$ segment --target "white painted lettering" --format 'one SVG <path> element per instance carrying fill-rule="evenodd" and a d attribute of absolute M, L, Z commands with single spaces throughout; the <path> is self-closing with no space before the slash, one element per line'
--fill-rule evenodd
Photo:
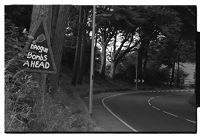
<path fill-rule="evenodd" d="M 39 53 L 46 52 L 44 53 L 48 53 L 48 48 L 45 48 L 45 47 L 34 44 L 31 44 L 30 49 L 37 50 L 38 50 Z"/>
<path fill-rule="evenodd" d="M 23 65 L 24 67 L 26 64 L 29 68 L 29 61 L 27 60 Z"/>
<path fill-rule="evenodd" d="M 50 67 L 50 63 L 49 62 L 45 62 L 45 69 L 48 69 Z"/>
<path fill-rule="evenodd" d="M 34 69 L 35 65 L 35 61 L 31 61 L 31 63 L 30 67 L 33 67 Z"/>
<path fill-rule="evenodd" d="M 44 57 L 43 61 L 47 61 L 47 55 L 44 55 Z"/>
<path fill-rule="evenodd" d="M 31 58 L 32 56 L 32 52 L 28 52 L 27 58 Z"/>
<path fill-rule="evenodd" d="M 40 61 L 35 61 L 35 67 L 38 68 L 40 67 L 39 62 Z"/>

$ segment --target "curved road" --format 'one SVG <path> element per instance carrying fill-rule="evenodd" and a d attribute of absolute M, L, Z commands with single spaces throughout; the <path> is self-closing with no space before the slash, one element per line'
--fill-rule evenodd
<path fill-rule="evenodd" d="M 191 133 L 196 132 L 196 108 L 190 105 L 188 102 L 193 93 L 192 92 L 180 91 L 176 90 L 178 91 L 160 92 L 153 91 L 147 92 L 138 92 L 126 93 L 118 94 L 107 97 L 102 100 L 104 107 L 124 124 L 132 130 L 136 132 L 184 132 Z"/>

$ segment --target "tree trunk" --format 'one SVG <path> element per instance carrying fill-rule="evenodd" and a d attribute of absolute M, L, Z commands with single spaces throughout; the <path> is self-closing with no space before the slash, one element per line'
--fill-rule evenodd
<path fill-rule="evenodd" d="M 180 46 L 182 35 L 180 35 L 177 45 L 177 84 L 176 85 L 178 89 L 180 86 L 180 72 L 179 74 L 180 70 L 180 66 L 179 68 L 180 64 L 180 53 L 179 52 Z"/>
<path fill-rule="evenodd" d="M 81 20 L 82 16 L 81 18 L 82 12 L 82 8 L 80 5 L 79 10 L 79 19 L 78 28 L 78 32 L 76 44 L 76 49 L 74 62 L 74 66 L 73 70 L 74 68 L 73 72 L 72 85 L 73 85 L 75 86 L 77 82 L 77 75 L 79 70 L 80 60 L 80 56 L 81 46 L 80 48 L 81 40 Z"/>
<path fill-rule="evenodd" d="M 61 68 L 61 62 L 63 50 L 64 41 L 65 37 L 64 38 L 66 24 L 67 20 L 66 21 L 67 17 L 66 17 L 69 11 L 69 6 L 60 6 L 58 7 L 60 8 L 56 7 L 52 9 L 52 13 L 53 13 L 57 12 L 57 16 L 56 18 L 53 14 L 52 18 L 52 22 L 51 27 L 53 31 L 51 31 L 52 46 L 52 50 L 54 55 L 55 64 L 57 68 L 57 73 L 55 74 L 49 75 L 50 82 L 52 87 L 53 91 L 56 91 L 58 89 L 59 85 L 60 70 Z M 54 26 L 56 26 L 55 29 L 56 30 L 54 30 Z M 52 32 L 54 31 L 54 33 Z"/>
<path fill-rule="evenodd" d="M 112 60 L 111 63 L 110 74 L 109 75 L 111 79 L 114 79 L 116 68 L 117 64 L 115 60 Z"/>
<path fill-rule="evenodd" d="M 140 48 L 138 52 L 138 79 L 141 81 L 143 77 L 143 70 L 142 66 L 143 62 L 142 64 L 143 58 L 143 51 L 142 53 L 143 48 Z"/>
<path fill-rule="evenodd" d="M 51 20 L 51 11 L 50 13 L 51 6 L 43 5 L 34 5 L 33 7 L 31 21 L 30 29 L 29 30 L 30 32 L 33 31 L 34 28 L 38 22 L 40 17 L 42 16 L 46 16 L 48 17 L 48 21 L 47 22 L 47 26 L 49 26 L 50 22 L 48 22 L 49 21 Z M 50 31 L 49 32 L 50 34 Z"/>
<path fill-rule="evenodd" d="M 145 45 L 144 57 L 143 68 L 143 79 L 145 79 L 146 73 L 146 68 L 148 60 L 148 54 L 149 46 L 149 42 L 146 42 Z"/>
<path fill-rule="evenodd" d="M 50 13 L 51 6 L 41 5 L 34 5 L 32 11 L 31 22 L 29 32 L 30 34 L 33 31 L 38 22 L 40 17 L 45 16 L 49 17 L 48 18 L 48 20 L 46 22 L 47 27 L 48 31 L 49 34 L 51 29 L 50 27 L 51 23 L 50 24 L 51 20 L 50 22 L 51 18 L 51 11 Z M 41 73 L 35 72 L 33 72 L 32 75 L 34 79 L 36 79 L 40 78 L 41 82 L 43 82 L 44 83 L 44 80 Z M 45 96 L 42 94 L 46 93 L 45 91 L 47 90 L 41 87 L 41 91 L 39 93 L 41 97 L 38 99 L 41 99 L 41 105 L 44 97 L 41 96 Z M 43 84 L 40 85 L 43 86 Z M 46 81 L 45 83 L 46 84 Z"/>
<path fill-rule="evenodd" d="M 177 85 L 176 85 L 178 89 L 180 86 L 180 75 L 179 73 L 180 69 L 179 71 L 180 67 L 179 69 L 180 63 L 179 65 L 180 61 L 180 57 L 178 53 L 177 58 Z"/>
<path fill-rule="evenodd" d="M 83 9 L 83 22 L 82 20 L 83 24 L 82 35 L 81 45 L 80 58 L 80 62 L 78 74 L 77 78 L 77 82 L 78 84 L 82 84 L 83 72 L 85 67 L 84 66 L 85 62 L 84 64 L 85 60 L 85 53 L 86 39 L 86 32 L 87 18 L 87 10 L 85 9 Z"/>
<path fill-rule="evenodd" d="M 174 56 L 172 67 L 171 77 L 170 82 L 170 87 L 174 86 L 173 85 L 174 80 L 175 66 L 175 58 Z"/>
<path fill-rule="evenodd" d="M 56 6 L 52 6 L 51 10 L 52 8 L 52 12 L 51 15 L 52 13 L 51 18 L 51 22 L 50 20 L 51 24 L 51 30 L 50 28 L 51 32 L 50 35 L 51 39 L 50 37 L 51 41 L 52 44 L 53 42 L 53 41 L 55 33 L 57 22 L 59 10 L 59 6 L 57 4 Z"/>
<path fill-rule="evenodd" d="M 147 67 L 148 56 L 145 56 L 143 66 L 143 76 L 144 80 L 146 76 L 146 65 Z"/>
<path fill-rule="evenodd" d="M 64 41 L 65 24 L 66 20 L 65 16 L 67 15 L 69 6 L 54 6 L 40 5 L 36 5 L 34 6 L 33 7 L 32 17 L 31 21 L 30 32 L 31 32 L 41 16 L 46 16 L 47 18 L 47 22 L 46 20 L 48 31 L 48 32 L 50 36 L 51 45 L 55 62 L 57 69 L 56 74 L 49 74 L 48 77 L 50 83 L 51 89 L 52 94 L 55 93 L 58 88 L 59 82 L 60 69 L 62 54 L 62 52 Z"/>
<path fill-rule="evenodd" d="M 101 60 L 101 65 L 100 72 L 101 76 L 105 77 L 106 61 L 106 46 L 104 43 L 102 47 Z"/>

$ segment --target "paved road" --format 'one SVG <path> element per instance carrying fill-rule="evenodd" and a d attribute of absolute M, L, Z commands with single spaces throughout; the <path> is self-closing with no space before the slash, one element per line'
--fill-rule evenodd
<path fill-rule="evenodd" d="M 103 104 L 107 110 L 121 121 L 128 127 L 132 130 L 138 132 L 192 132 L 196 132 L 196 108 L 190 105 L 188 102 L 193 93 L 189 92 L 175 91 L 177 92 L 157 92 L 152 91 L 152 92 L 133 93 L 121 94 L 117 94 L 107 97 L 102 100 Z"/>

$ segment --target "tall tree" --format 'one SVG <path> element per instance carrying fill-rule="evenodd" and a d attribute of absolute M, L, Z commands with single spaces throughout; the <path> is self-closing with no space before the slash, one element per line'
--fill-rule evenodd
<path fill-rule="evenodd" d="M 46 16 L 47 18 L 47 23 L 48 31 L 50 35 L 50 39 L 53 53 L 57 69 L 56 74 L 49 74 L 48 78 L 51 85 L 51 91 L 54 92 L 58 89 L 60 72 L 61 65 L 61 61 L 62 53 L 64 42 L 64 38 L 66 23 L 67 20 L 66 16 L 68 13 L 69 6 L 59 6 L 35 5 L 33 6 L 32 17 L 31 22 L 30 31 L 32 31 L 40 16 Z"/>
<path fill-rule="evenodd" d="M 111 69 L 110 76 L 113 77 L 112 75 L 114 75 L 116 67 L 120 60 L 121 59 L 129 52 L 133 49 L 132 42 L 134 41 L 132 37 L 133 37 L 137 25 L 136 25 L 130 22 L 136 19 L 137 23 L 143 21 L 138 15 L 133 13 L 134 12 L 130 12 L 131 7 L 112 6 L 108 7 L 106 6 L 104 7 L 100 7 L 99 11 L 101 11 L 97 16 L 97 26 L 99 29 L 98 33 L 99 33 L 100 38 L 99 43 L 101 45 L 102 49 L 101 66 L 100 73 L 102 73 L 102 75 L 105 75 L 105 70 L 107 54 L 109 54 L 105 51 L 112 47 L 112 52 L 108 59 L 111 63 Z M 119 36 L 123 39 L 123 40 L 118 40 Z M 118 43 L 121 42 L 121 45 L 115 44 Z M 125 52 L 124 48 L 128 49 Z M 119 34 L 123 33 L 123 36 Z M 129 40 L 133 40 L 130 43 Z M 127 42 L 129 42 L 128 44 L 127 46 Z"/>
<path fill-rule="evenodd" d="M 90 41 L 89 37 L 90 29 L 91 29 L 88 25 L 90 19 L 89 17 L 91 9 L 91 6 L 79 6 L 78 9 L 79 9 L 78 18 L 77 28 L 76 43 L 76 49 L 74 62 L 74 66 L 72 82 L 73 85 L 80 84 L 82 83 L 83 73 L 85 69 L 86 63 L 85 58 L 86 58 L 85 54 L 87 47 L 88 49 L 87 45 L 89 45 Z"/>
<path fill-rule="evenodd" d="M 85 63 L 86 56 L 85 58 L 86 47 L 88 43 L 87 42 L 87 31 L 88 31 L 87 29 L 88 15 L 91 8 L 88 6 L 83 6 L 82 24 L 82 28 L 81 45 L 80 57 L 80 61 L 79 70 L 77 78 L 78 81 L 77 82 L 78 84 L 82 84 L 83 74 L 84 71 L 86 66 Z"/>
<path fill-rule="evenodd" d="M 79 70 L 80 61 L 81 45 L 81 37 L 82 37 L 81 33 L 82 25 L 81 26 L 82 22 L 81 23 L 82 19 L 82 6 L 80 6 L 79 9 L 78 24 L 78 28 L 77 32 L 78 31 L 76 43 L 76 49 L 74 63 L 74 68 L 73 72 L 72 85 L 76 85 L 77 84 L 77 80 L 78 72 L 80 69 Z"/>
<path fill-rule="evenodd" d="M 122 60 L 127 54 L 132 52 L 136 50 L 136 48 L 140 43 L 139 39 L 135 38 L 138 37 L 134 34 L 129 32 L 130 33 L 126 33 L 124 36 L 120 37 L 124 40 L 120 41 L 119 40 L 117 41 L 120 42 L 120 45 L 116 46 L 117 39 L 120 39 L 119 37 L 115 37 L 114 42 L 112 45 L 111 43 L 112 49 L 113 47 L 111 55 L 109 56 L 111 65 L 110 77 L 113 78 L 114 78 L 115 73 L 117 65 L 118 65 L 121 60 L 122 62 Z"/>
<path fill-rule="evenodd" d="M 53 89 L 57 90 L 59 83 L 59 79 L 61 71 L 61 61 L 63 52 L 63 48 L 65 37 L 65 31 L 66 25 L 68 21 L 67 18 L 69 11 L 69 6 L 60 5 L 59 7 L 52 8 L 52 13 L 56 13 L 54 14 L 52 14 L 52 18 L 51 29 L 53 29 L 53 31 L 51 31 L 52 47 L 53 52 L 54 56 L 54 58 L 57 68 L 57 73 L 49 76 L 51 85 L 52 85 Z M 57 16 L 56 14 L 57 12 Z"/>

